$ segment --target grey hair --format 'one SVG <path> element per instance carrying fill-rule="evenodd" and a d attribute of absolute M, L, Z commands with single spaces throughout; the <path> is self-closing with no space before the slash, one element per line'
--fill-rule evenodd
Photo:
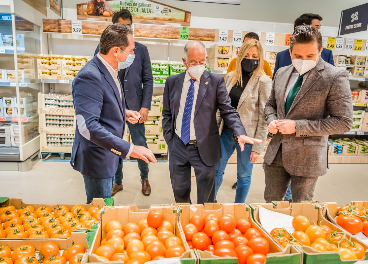
<path fill-rule="evenodd" d="M 200 41 L 196 40 L 192 40 L 188 42 L 184 47 L 184 54 L 185 58 L 189 58 L 187 57 L 188 49 L 191 48 L 193 46 L 199 46 L 203 47 L 203 48 L 205 52 L 207 57 L 207 55 L 206 48 L 204 44 Z"/>
<path fill-rule="evenodd" d="M 99 49 L 100 53 L 105 55 L 109 52 L 111 48 L 115 47 L 119 47 L 124 50 L 129 44 L 128 37 L 127 37 L 130 33 L 132 36 L 132 32 L 131 30 L 128 26 L 120 24 L 112 24 L 114 25 L 109 25 L 104 31 L 101 36 Z"/>

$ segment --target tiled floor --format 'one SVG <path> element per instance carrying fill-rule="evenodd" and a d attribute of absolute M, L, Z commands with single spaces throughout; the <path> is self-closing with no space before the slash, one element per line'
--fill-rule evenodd
<path fill-rule="evenodd" d="M 86 202 L 83 179 L 80 173 L 73 170 L 68 162 L 45 162 L 39 161 L 30 172 L 0 172 L 0 196 L 21 198 L 27 203 L 62 203 L 73 204 Z M 368 164 L 332 164 L 327 175 L 320 177 L 316 187 L 314 199 L 318 201 L 335 201 L 341 205 L 354 200 L 368 200 L 367 190 L 368 182 Z M 124 162 L 124 190 L 115 196 L 115 204 L 134 204 L 144 209 L 151 204 L 166 204 L 174 202 L 169 176 L 168 161 L 150 165 L 150 172 L 149 177 L 152 188 L 152 194 L 148 197 L 142 196 L 139 172 L 136 162 Z M 230 188 L 236 180 L 236 165 L 230 164 L 226 169 L 223 184 L 219 192 L 218 202 L 234 203 L 235 191 Z M 263 202 L 264 180 L 264 174 L 261 164 L 255 164 L 253 172 L 253 182 L 246 203 Z M 195 178 L 192 177 L 192 201 L 196 202 L 196 189 Z"/>

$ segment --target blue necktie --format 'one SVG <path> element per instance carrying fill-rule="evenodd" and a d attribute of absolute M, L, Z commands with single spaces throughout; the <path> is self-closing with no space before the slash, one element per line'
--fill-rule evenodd
<path fill-rule="evenodd" d="M 184 111 L 183 115 L 181 131 L 181 138 L 182 142 L 186 145 L 190 140 L 190 130 L 191 116 L 193 104 L 194 94 L 195 89 L 194 87 L 195 79 L 190 79 L 191 84 L 190 85 L 187 95 Z"/>

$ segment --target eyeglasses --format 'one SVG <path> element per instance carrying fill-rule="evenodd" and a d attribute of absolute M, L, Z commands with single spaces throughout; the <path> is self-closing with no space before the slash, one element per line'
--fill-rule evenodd
<path fill-rule="evenodd" d="M 199 65 L 203 66 L 207 63 L 206 62 L 202 62 L 198 63 L 199 62 L 195 63 L 189 63 L 188 66 L 195 66 Z"/>

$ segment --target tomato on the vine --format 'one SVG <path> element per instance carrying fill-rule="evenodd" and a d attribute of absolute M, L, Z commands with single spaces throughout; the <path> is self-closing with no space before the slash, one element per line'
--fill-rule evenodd
<path fill-rule="evenodd" d="M 279 243 L 282 244 L 282 243 L 290 241 L 291 238 L 289 234 L 285 229 L 281 228 L 275 228 L 271 231 L 270 235 Z"/>

